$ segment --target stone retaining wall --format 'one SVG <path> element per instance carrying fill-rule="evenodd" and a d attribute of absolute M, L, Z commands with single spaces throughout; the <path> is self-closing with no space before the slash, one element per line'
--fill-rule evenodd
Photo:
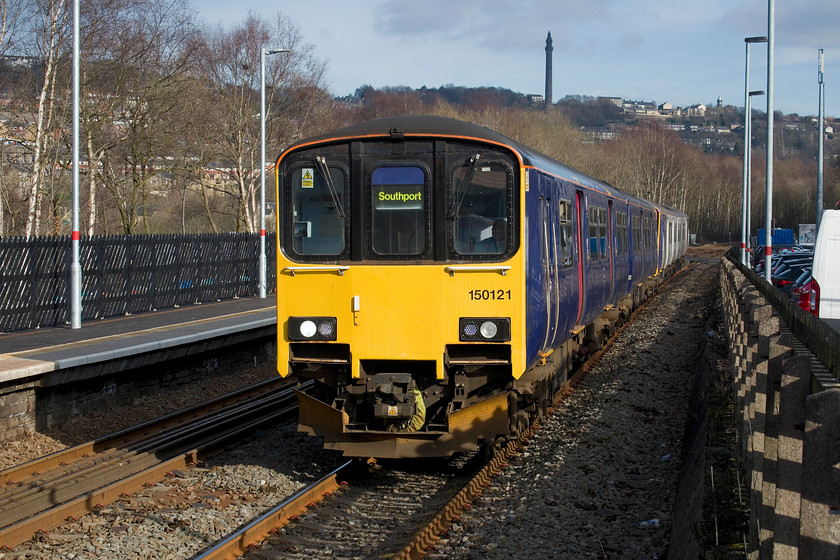
<path fill-rule="evenodd" d="M 794 317 L 798 329 L 809 321 L 787 308 L 784 301 L 761 293 L 768 287 L 725 257 L 721 267 L 721 291 L 735 374 L 734 379 L 736 414 L 740 414 L 739 433 L 740 450 L 750 481 L 750 503 L 751 521 L 748 550 L 750 558 L 819 560 L 840 559 L 840 402 L 840 384 L 836 378 L 837 333 L 831 329 L 808 332 L 806 341 L 792 333 L 784 316 Z M 806 345 L 829 353 L 829 364 L 817 359 Z"/>
<path fill-rule="evenodd" d="M 139 396 L 147 396 L 182 387 L 204 378 L 228 374 L 276 360 L 276 342 L 274 337 L 255 337 L 251 341 L 233 346 L 216 348 L 139 367 L 124 367 L 118 364 L 112 368 L 117 371 L 101 372 L 102 365 L 79 366 L 70 371 L 59 371 L 6 383 L 0 385 L 0 442 L 18 439 L 28 434 L 58 425 L 72 417 L 111 410 L 121 405 L 130 404 Z"/>

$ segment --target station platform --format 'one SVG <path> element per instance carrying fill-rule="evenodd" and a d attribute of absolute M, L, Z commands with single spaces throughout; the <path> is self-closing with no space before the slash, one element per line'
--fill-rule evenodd
<path fill-rule="evenodd" d="M 141 314 L 84 322 L 78 330 L 66 327 L 49 327 L 0 335 L 0 383 L 14 382 L 55 372 L 75 369 L 128 359 L 136 359 L 143 355 L 160 354 L 178 348 L 211 344 L 213 340 L 229 339 L 233 336 L 246 337 L 251 333 L 276 327 L 276 295 L 272 294 L 265 298 L 242 298 L 180 307 Z"/>

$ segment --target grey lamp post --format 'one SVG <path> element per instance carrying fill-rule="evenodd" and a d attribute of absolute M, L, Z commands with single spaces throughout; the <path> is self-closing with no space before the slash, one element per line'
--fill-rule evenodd
<path fill-rule="evenodd" d="M 747 154 L 746 162 L 747 176 L 746 182 L 747 188 L 747 209 L 746 213 L 747 223 L 747 261 L 751 251 L 750 242 L 750 233 L 752 230 L 752 199 L 752 121 L 748 116 L 747 121 L 747 142 L 746 146 Z M 755 95 L 764 95 L 764 91 L 751 91 L 747 97 L 747 114 L 752 116 L 752 97 Z"/>
<path fill-rule="evenodd" d="M 743 265 L 748 265 L 748 248 L 750 228 L 749 220 L 750 214 L 750 169 L 751 119 L 750 97 L 754 92 L 749 92 L 750 52 L 750 45 L 753 43 L 767 42 L 767 37 L 762 36 L 758 37 L 751 37 L 745 38 L 746 50 L 745 75 L 745 136 L 744 147 L 745 145 L 742 193 L 742 225 L 741 248 L 741 261 Z"/>
<path fill-rule="evenodd" d="M 265 204 L 265 172 L 266 168 L 265 155 L 265 115 L 266 111 L 265 94 L 265 61 L 266 55 L 271 55 L 292 52 L 288 49 L 281 49 L 267 50 L 261 47 L 260 70 L 260 89 L 261 107 L 260 111 L 261 141 L 261 160 L 260 175 L 261 179 L 260 194 L 260 244 L 259 267 L 259 298 L 265 298 L 267 283 L 266 274 L 267 266 L 266 259 Z"/>
<path fill-rule="evenodd" d="M 746 223 L 747 251 L 748 259 L 751 251 L 750 244 L 751 220 L 751 136 L 752 132 L 751 125 L 751 96 L 764 95 L 765 91 L 760 90 L 748 92 L 746 109 L 748 114 L 747 123 L 747 139 L 745 147 L 746 151 L 746 161 L 745 165 L 746 173 Z"/>
<path fill-rule="evenodd" d="M 72 111 L 72 222 L 70 280 L 70 309 L 71 329 L 81 329 L 81 286 L 82 282 L 80 258 L 79 209 L 79 178 L 80 84 L 80 0 L 74 0 L 73 5 L 73 27 L 72 100 L 73 104 Z"/>
<path fill-rule="evenodd" d="M 823 49 L 821 48 L 818 53 L 818 83 L 819 89 L 818 144 L 818 166 L 816 212 L 816 229 L 818 232 L 821 221 L 822 214 L 824 209 L 823 191 L 824 171 L 824 139 L 825 135 L 824 131 L 825 97 L 824 70 L 824 62 Z"/>
<path fill-rule="evenodd" d="M 765 280 L 769 283 L 771 282 L 772 244 L 773 223 L 772 219 L 774 146 L 774 77 L 775 19 L 775 0 L 768 0 L 768 36 L 767 59 L 767 137 L 765 221 Z"/>

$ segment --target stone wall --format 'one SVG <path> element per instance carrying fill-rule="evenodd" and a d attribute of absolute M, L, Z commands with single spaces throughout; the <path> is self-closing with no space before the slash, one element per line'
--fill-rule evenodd
<path fill-rule="evenodd" d="M 840 559 L 840 404 L 840 384 L 831 369 L 837 370 L 837 361 L 822 362 L 792 333 L 783 317 L 797 315 L 788 308 L 781 313 L 777 309 L 785 304 L 765 295 L 757 286 L 760 282 L 725 257 L 721 267 L 721 291 L 735 374 L 734 380 L 736 412 L 740 417 L 738 438 L 745 469 L 750 479 L 750 501 L 751 523 L 748 547 L 750 558 L 819 560 Z M 831 331 L 810 332 L 807 343 L 833 352 Z M 808 319 L 797 318 L 799 324 L 806 324 Z"/>
<path fill-rule="evenodd" d="M 230 346 L 208 349 L 174 358 L 162 357 L 159 361 L 152 358 L 145 360 L 148 365 L 136 367 L 118 364 L 109 369 L 95 364 L 28 378 L 0 385 L 0 442 L 14 440 L 31 433 L 58 425 L 72 417 L 111 410 L 121 405 L 130 404 L 139 396 L 155 395 L 160 392 L 187 386 L 196 381 L 217 375 L 224 375 L 261 364 L 272 363 L 276 360 L 276 343 L 274 337 L 255 337 L 251 341 Z"/>

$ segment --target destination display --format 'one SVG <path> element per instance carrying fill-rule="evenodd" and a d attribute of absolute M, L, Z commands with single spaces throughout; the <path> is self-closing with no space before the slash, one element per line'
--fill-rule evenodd
<path fill-rule="evenodd" d="M 373 205 L 375 210 L 423 210 L 423 191 L 424 185 L 420 184 L 404 184 L 402 185 L 374 185 L 372 188 Z"/>

